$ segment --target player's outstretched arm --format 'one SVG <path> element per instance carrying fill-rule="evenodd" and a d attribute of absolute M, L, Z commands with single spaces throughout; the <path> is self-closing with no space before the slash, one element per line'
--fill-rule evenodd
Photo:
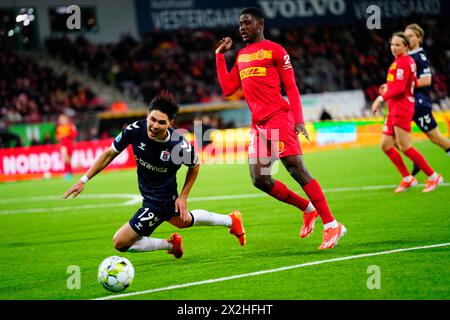
<path fill-rule="evenodd" d="M 217 54 L 224 53 L 230 49 L 233 43 L 232 39 L 230 37 L 226 37 L 219 40 L 219 46 L 216 50 L 215 53 Z"/>
<path fill-rule="evenodd" d="M 68 191 L 63 195 L 64 200 L 72 194 L 72 198 L 74 198 L 83 191 L 84 187 L 88 180 L 92 178 L 114 160 L 114 158 L 119 154 L 111 147 L 106 150 L 95 160 L 94 164 L 90 167 L 86 173 L 80 180 L 70 187 Z"/>
<path fill-rule="evenodd" d="M 224 57 L 224 53 L 230 49 L 233 43 L 233 41 L 228 37 L 220 39 L 219 46 L 215 51 L 216 55 L 216 69 L 218 77 L 219 83 L 223 92 L 224 96 L 230 96 L 238 90 L 241 85 L 240 80 L 239 73 L 236 63 L 230 72 L 228 72 L 226 62 Z"/>
<path fill-rule="evenodd" d="M 175 211 L 179 213 L 182 221 L 187 221 L 189 217 L 189 213 L 187 203 L 187 199 L 191 189 L 198 175 L 200 166 L 196 165 L 197 166 L 191 167 L 188 169 L 183 187 L 181 192 L 179 196 L 175 202 Z"/>

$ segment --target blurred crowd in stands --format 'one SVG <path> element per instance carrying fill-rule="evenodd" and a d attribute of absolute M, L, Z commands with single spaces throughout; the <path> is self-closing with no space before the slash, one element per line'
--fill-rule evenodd
<path fill-rule="evenodd" d="M 231 36 L 235 43 L 227 58 L 230 69 L 233 65 L 236 53 L 243 45 L 237 27 L 233 29 L 207 30 L 152 31 L 140 40 L 124 34 L 115 43 L 93 44 L 81 35 L 74 37 L 63 36 L 46 39 L 45 48 L 49 54 L 107 84 L 115 86 L 130 98 L 140 99 L 147 103 L 163 89 L 169 89 L 182 104 L 218 101 L 223 99 L 216 75 L 214 51 L 222 37 Z M 450 25 L 442 18 L 410 18 L 404 21 L 400 19 L 384 24 L 381 30 L 371 30 L 347 24 L 319 25 L 308 25 L 296 27 L 272 28 L 266 27 L 265 34 L 266 38 L 283 45 L 289 53 L 296 72 L 297 81 L 301 94 L 360 89 L 364 91 L 368 103 L 378 95 L 378 86 L 385 82 L 385 71 L 393 59 L 386 40 L 395 31 L 402 30 L 408 23 L 417 22 L 426 30 L 424 47 L 433 67 L 432 99 L 435 103 L 449 95 L 450 82 Z M 56 116 L 62 112 L 73 116 L 80 112 L 110 109 L 95 92 L 78 81 L 69 81 L 66 73 L 58 75 L 51 69 L 39 66 L 32 58 L 14 52 L 0 51 L 0 118 L 9 123 L 35 123 L 43 121 L 46 116 Z M 234 99 L 243 98 L 238 92 Z"/>
<path fill-rule="evenodd" d="M 236 28 L 227 30 L 183 30 L 166 32 L 160 31 L 151 32 L 140 41 L 128 35 L 123 35 L 117 43 L 105 44 L 93 44 L 81 36 L 72 41 L 67 37 L 48 39 L 46 45 L 49 53 L 87 72 L 91 75 L 117 87 L 130 97 L 141 99 L 148 103 L 157 92 L 167 88 L 177 96 L 181 103 L 195 103 L 213 101 L 222 95 L 215 72 L 214 51 L 220 38 L 227 35 L 231 36 L 236 43 L 229 57 L 229 68 L 234 62 L 234 56 L 243 45 Z M 383 26 L 382 30 L 371 30 L 346 24 L 345 25 L 309 26 L 278 28 L 266 28 L 265 33 L 266 38 L 281 44 L 287 49 L 296 70 L 297 81 L 301 94 L 330 91 L 362 89 L 365 93 L 368 102 L 373 100 L 377 95 L 377 87 L 385 81 L 385 72 L 392 59 L 386 40 L 395 31 L 402 30 L 411 20 L 405 21 L 397 20 Z M 449 24 L 442 20 L 421 18 L 416 20 L 426 31 L 424 46 L 433 66 L 433 83 L 432 98 L 436 101 L 448 95 L 450 66 L 449 61 Z"/>
<path fill-rule="evenodd" d="M 105 106 L 101 98 L 78 81 L 74 82 L 69 82 L 65 73 L 58 75 L 48 67 L 42 67 L 37 64 L 35 60 L 30 57 L 18 54 L 14 52 L 0 51 L 0 119 L 9 123 L 18 123 L 22 122 L 31 123 L 36 123 L 55 120 L 60 113 L 66 113 L 70 115 L 74 115 L 78 112 L 86 111 L 105 110 Z"/>

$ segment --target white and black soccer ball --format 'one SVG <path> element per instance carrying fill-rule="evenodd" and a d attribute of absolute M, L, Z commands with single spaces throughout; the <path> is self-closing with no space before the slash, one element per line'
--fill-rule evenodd
<path fill-rule="evenodd" d="M 119 292 L 127 288 L 131 284 L 135 274 L 133 266 L 129 260 L 123 257 L 116 256 L 112 256 L 103 260 L 98 269 L 98 280 L 103 287 L 108 290 L 115 292 Z"/>

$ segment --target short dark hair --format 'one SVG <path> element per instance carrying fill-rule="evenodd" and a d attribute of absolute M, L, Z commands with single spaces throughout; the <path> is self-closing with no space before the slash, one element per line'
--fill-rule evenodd
<path fill-rule="evenodd" d="M 178 103 L 172 95 L 167 92 L 164 92 L 154 97 L 151 102 L 149 108 L 149 112 L 153 110 L 157 110 L 162 112 L 166 114 L 168 116 L 169 120 L 173 120 L 177 114 L 179 110 L 180 107 Z"/>
<path fill-rule="evenodd" d="M 264 19 L 264 15 L 261 9 L 257 7 L 251 7 L 243 10 L 240 15 L 248 14 L 251 15 L 256 18 L 262 20 Z"/>

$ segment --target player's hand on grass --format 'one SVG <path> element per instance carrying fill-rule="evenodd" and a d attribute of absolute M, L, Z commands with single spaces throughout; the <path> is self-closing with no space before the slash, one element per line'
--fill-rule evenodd
<path fill-rule="evenodd" d="M 182 221 L 185 222 L 189 220 L 189 213 L 187 203 L 187 198 L 183 196 L 180 196 L 176 199 L 175 204 L 175 212 L 178 212 Z"/>
<path fill-rule="evenodd" d="M 297 136 L 300 132 L 309 142 L 310 140 L 309 135 L 306 128 L 304 124 L 298 123 L 296 123 L 295 126 L 295 132 Z"/>
<path fill-rule="evenodd" d="M 224 53 L 230 49 L 233 43 L 232 39 L 229 37 L 224 37 L 226 38 L 222 38 L 219 42 L 219 47 L 215 50 L 216 54 L 220 53 Z"/>
<path fill-rule="evenodd" d="M 78 196 L 83 190 L 84 188 L 84 183 L 81 181 L 79 181 L 73 185 L 64 195 L 63 198 L 65 199 L 71 195 L 72 195 L 72 198 L 74 198 Z"/>

